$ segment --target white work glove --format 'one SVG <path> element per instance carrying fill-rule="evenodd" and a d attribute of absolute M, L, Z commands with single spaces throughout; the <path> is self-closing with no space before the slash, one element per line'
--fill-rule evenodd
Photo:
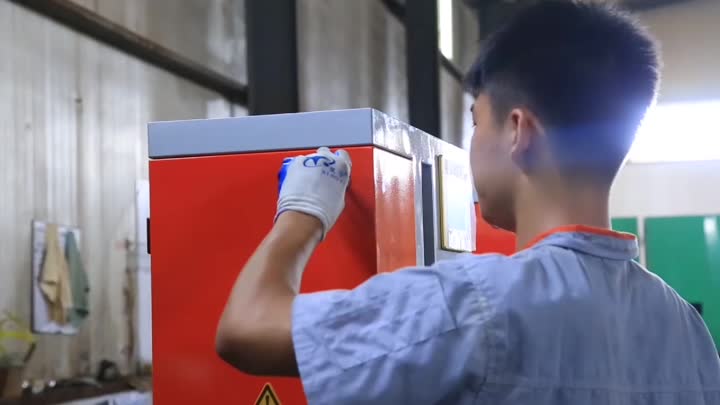
<path fill-rule="evenodd" d="M 284 211 L 298 211 L 316 217 L 321 221 L 323 228 L 323 240 L 336 221 L 344 207 L 345 193 L 349 182 L 352 164 L 348 153 L 342 149 L 333 154 L 327 147 L 322 147 L 314 154 L 285 159 L 279 175 L 279 197 L 275 221 Z"/>

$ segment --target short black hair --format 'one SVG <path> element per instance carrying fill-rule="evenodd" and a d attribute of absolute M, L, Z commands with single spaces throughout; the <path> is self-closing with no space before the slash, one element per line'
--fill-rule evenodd
<path fill-rule="evenodd" d="M 550 0 L 537 3 L 516 14 L 507 24 L 484 41 L 483 50 L 465 78 L 466 89 L 476 97 L 482 92 L 488 95 L 497 118 L 505 117 L 511 108 L 522 105 L 532 110 L 555 138 L 553 142 L 572 166 L 593 164 L 593 169 L 601 167 L 606 174 L 611 168 L 613 177 L 625 158 L 644 115 L 655 99 L 659 77 L 659 57 L 656 44 L 647 31 L 628 14 L 612 7 L 596 3 L 556 0 Z"/>

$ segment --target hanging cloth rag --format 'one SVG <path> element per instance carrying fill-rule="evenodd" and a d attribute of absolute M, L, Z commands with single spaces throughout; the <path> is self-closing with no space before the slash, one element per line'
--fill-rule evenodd
<path fill-rule="evenodd" d="M 69 309 L 72 308 L 72 296 L 70 285 L 68 266 L 60 246 L 58 225 L 54 224 L 48 224 L 46 228 L 46 251 L 40 278 L 40 287 L 46 300 L 48 307 L 49 319 L 58 324 L 63 325 L 67 323 L 67 317 Z"/>
<path fill-rule="evenodd" d="M 84 320 L 89 314 L 89 281 L 83 265 L 81 255 L 73 232 L 67 232 L 65 243 L 65 255 L 68 265 L 72 295 L 72 307 L 69 315 L 70 321 L 76 328 L 80 326 Z"/>

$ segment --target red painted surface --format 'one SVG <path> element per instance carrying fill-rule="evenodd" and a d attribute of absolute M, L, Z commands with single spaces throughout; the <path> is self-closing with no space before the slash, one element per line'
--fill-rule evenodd
<path fill-rule="evenodd" d="M 415 188 L 413 161 L 377 148 L 374 153 L 375 175 L 376 215 L 375 215 L 377 258 L 377 272 L 384 272 L 393 271 L 399 268 L 416 265 L 417 259 L 416 253 Z"/>
<path fill-rule="evenodd" d="M 299 379 L 250 377 L 233 369 L 218 358 L 214 349 L 215 329 L 226 299 L 241 268 L 271 227 L 277 200 L 277 173 L 283 158 L 310 151 L 292 151 L 152 161 L 150 165 L 151 187 L 151 226 L 153 301 L 154 401 L 157 405 L 184 404 L 254 404 L 266 383 L 271 382 L 282 404 L 302 404 L 306 402 Z M 346 208 L 333 229 L 311 260 L 303 279 L 302 291 L 353 288 L 377 272 L 415 263 L 414 189 L 411 161 L 392 155 L 388 157 L 371 147 L 347 148 L 353 160 L 352 182 L 346 198 Z M 380 219 L 394 221 L 386 227 Z M 389 187 L 388 196 L 380 193 Z"/>
<path fill-rule="evenodd" d="M 479 205 L 476 202 L 475 207 L 477 222 L 476 254 L 493 253 L 498 253 L 506 255 L 511 255 L 516 252 L 516 237 L 514 233 L 492 227 L 482 217 Z"/>

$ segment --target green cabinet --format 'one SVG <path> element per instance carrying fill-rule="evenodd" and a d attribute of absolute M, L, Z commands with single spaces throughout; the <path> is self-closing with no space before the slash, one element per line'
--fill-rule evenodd
<path fill-rule="evenodd" d="M 644 222 L 647 266 L 650 270 L 662 278 L 686 300 L 702 310 L 703 317 L 715 341 L 716 345 L 720 347 L 720 242 L 718 233 L 720 226 L 720 216 L 693 216 L 687 217 L 647 218 Z"/>
<path fill-rule="evenodd" d="M 637 236 L 639 235 L 638 231 L 639 227 L 637 218 L 612 218 L 611 223 L 612 229 L 619 232 L 631 233 Z"/>

